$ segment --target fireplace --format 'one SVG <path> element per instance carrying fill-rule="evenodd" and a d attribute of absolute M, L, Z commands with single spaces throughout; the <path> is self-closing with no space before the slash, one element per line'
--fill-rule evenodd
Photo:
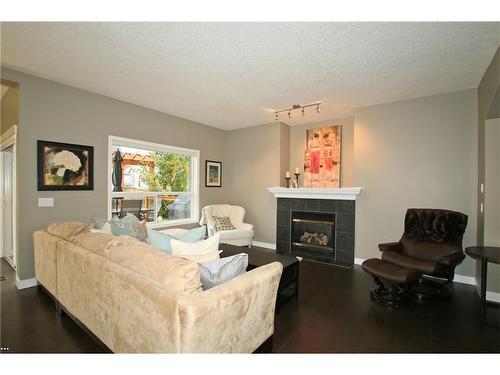
<path fill-rule="evenodd" d="M 294 255 L 305 257 L 314 260 L 330 263 L 335 262 L 335 213 L 328 213 L 308 211 L 291 210 L 291 240 L 290 253 Z"/>
<path fill-rule="evenodd" d="M 354 263 L 355 201 L 351 200 L 287 198 L 277 198 L 277 232 L 276 251 L 281 254 L 287 254 L 325 263 L 351 267 Z M 287 189 L 289 191 L 299 189 Z"/>

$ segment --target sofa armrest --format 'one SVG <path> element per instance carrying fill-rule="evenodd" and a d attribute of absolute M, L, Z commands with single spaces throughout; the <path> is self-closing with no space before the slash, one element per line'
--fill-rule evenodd
<path fill-rule="evenodd" d="M 277 291 L 283 268 L 282 263 L 274 262 L 267 265 L 256 268 L 234 279 L 203 292 L 181 297 L 179 301 L 180 345 L 180 352 L 195 353 L 206 353 L 210 352 L 223 353 L 233 352 L 246 353 L 251 353 L 274 333 L 274 317 Z"/>
<path fill-rule="evenodd" d="M 383 252 L 386 251 L 390 251 L 401 252 L 402 248 L 402 245 L 399 243 L 401 242 L 392 242 L 388 243 L 384 243 L 378 244 L 379 250 Z"/>

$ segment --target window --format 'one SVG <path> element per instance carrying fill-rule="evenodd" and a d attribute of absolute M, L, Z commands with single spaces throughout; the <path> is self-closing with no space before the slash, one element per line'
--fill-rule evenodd
<path fill-rule="evenodd" d="M 199 151 L 123 138 L 110 135 L 108 154 L 109 177 L 108 186 L 109 195 L 108 204 L 108 217 L 123 217 L 128 213 L 133 214 L 142 220 L 146 220 L 149 226 L 155 227 L 193 223 L 198 222 L 199 208 Z"/>

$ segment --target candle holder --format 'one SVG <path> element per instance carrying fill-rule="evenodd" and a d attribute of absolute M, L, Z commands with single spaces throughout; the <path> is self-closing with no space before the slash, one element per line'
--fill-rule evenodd
<path fill-rule="evenodd" d="M 286 183 L 286 188 L 290 188 L 290 183 L 291 177 L 285 177 Z"/>
<path fill-rule="evenodd" d="M 298 188 L 299 188 L 299 179 L 300 173 L 294 173 L 295 177 L 295 187 Z"/>

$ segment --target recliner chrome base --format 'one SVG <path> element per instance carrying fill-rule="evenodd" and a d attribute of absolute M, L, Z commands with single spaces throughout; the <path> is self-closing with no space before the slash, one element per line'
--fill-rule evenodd
<path fill-rule="evenodd" d="M 433 280 L 426 277 L 421 277 L 417 283 L 414 283 L 409 293 L 415 297 L 419 300 L 438 299 L 448 299 L 452 297 L 453 293 L 451 289 L 447 285 L 450 281 L 442 282 Z"/>
<path fill-rule="evenodd" d="M 408 292 L 411 288 L 411 284 L 407 285 L 399 285 L 395 283 L 391 283 L 389 287 L 386 287 L 382 281 L 377 277 L 372 275 L 373 280 L 377 284 L 377 288 L 371 290 L 370 295 L 373 300 L 377 302 L 388 306 L 397 308 L 409 302 L 409 296 Z"/>

